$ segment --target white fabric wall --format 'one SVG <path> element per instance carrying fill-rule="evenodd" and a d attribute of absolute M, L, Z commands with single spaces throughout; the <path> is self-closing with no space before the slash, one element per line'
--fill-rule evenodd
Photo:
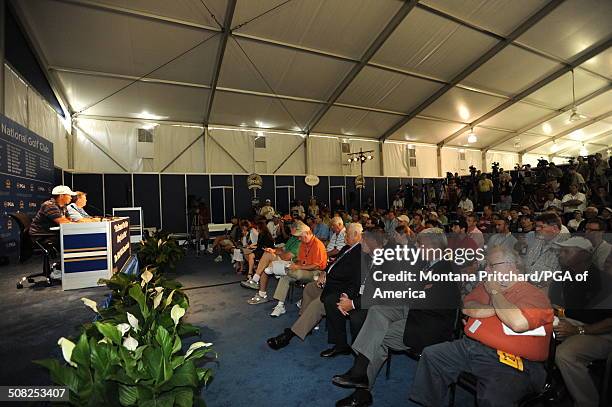
<path fill-rule="evenodd" d="M 5 66 L 5 87 L 4 91 L 5 99 L 5 116 L 11 119 L 34 132 L 38 135 L 52 142 L 54 149 L 54 164 L 59 167 L 68 168 L 68 134 L 64 127 L 61 117 L 55 111 L 39 94 L 29 87 L 12 70 Z"/>
<path fill-rule="evenodd" d="M 27 97 L 28 87 L 12 70 L 5 66 L 4 68 L 5 80 L 5 87 L 4 91 L 5 101 L 5 116 L 20 124 L 26 128 L 28 125 L 28 117 L 27 107 L 28 99 Z"/>
<path fill-rule="evenodd" d="M 460 175 L 469 175 L 469 167 L 473 166 L 478 169 L 482 170 L 481 150 L 464 149 L 465 160 L 460 160 L 460 149 L 450 147 L 446 148 L 442 148 L 441 152 L 442 172 L 442 176 L 445 176 L 446 172 L 450 172 L 454 174 L 456 172 Z"/>
<path fill-rule="evenodd" d="M 408 144 L 400 143 L 393 143 L 387 142 L 383 147 L 385 176 L 416 177 L 422 177 L 426 178 L 433 177 L 438 177 L 437 162 L 437 147 L 434 145 L 430 146 L 426 145 L 414 145 L 416 155 L 417 167 L 409 167 L 408 162 Z"/>
<path fill-rule="evenodd" d="M 152 130 L 154 141 L 154 158 L 150 159 L 137 158 L 137 145 L 138 129 L 143 127 L 142 123 L 114 121 L 107 121 L 91 119 L 79 119 L 76 123 L 75 156 L 74 171 L 93 172 L 123 172 L 122 166 L 129 172 L 159 172 L 167 165 L 182 151 L 202 134 L 203 128 L 163 125 L 157 126 Z M 165 172 L 204 172 L 204 144 L 203 137 L 188 148 Z M 121 166 L 108 157 L 103 151 L 112 156 Z"/>
<path fill-rule="evenodd" d="M 510 152 L 503 152 L 491 151 L 486 153 L 486 161 L 487 167 L 484 172 L 491 172 L 491 166 L 493 162 L 499 162 L 501 168 L 505 170 L 512 170 L 519 161 L 518 154 Z"/>
<path fill-rule="evenodd" d="M 257 172 L 264 174 L 272 174 L 275 170 L 277 174 L 305 174 L 305 153 L 304 138 L 290 134 L 269 133 L 265 131 L 259 132 L 266 140 L 266 149 L 258 149 L 256 158 L 255 147 L 255 138 L 259 136 L 256 132 L 237 129 L 222 129 L 212 128 L 209 132 L 208 145 L 206 149 L 206 157 L 208 165 L 206 171 L 214 173 L 250 173 L 256 171 L 255 161 L 258 161 Z"/>
<path fill-rule="evenodd" d="M 400 177 L 409 177 L 409 171 L 407 159 L 407 144 L 392 143 L 388 142 L 383 144 L 383 150 L 384 170 L 385 176 Z"/>
<path fill-rule="evenodd" d="M 309 138 L 309 155 L 310 173 L 317 175 L 343 175 L 345 170 L 344 167 L 348 167 L 348 163 L 344 161 L 341 146 L 341 140 L 337 138 L 325 137 L 318 137 L 314 136 Z"/>

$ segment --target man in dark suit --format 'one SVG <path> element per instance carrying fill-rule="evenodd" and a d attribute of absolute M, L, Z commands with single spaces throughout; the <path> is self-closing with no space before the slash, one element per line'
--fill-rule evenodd
<path fill-rule="evenodd" d="M 295 335 L 304 340 L 306 336 L 319 322 L 325 314 L 326 309 L 324 303 L 337 304 L 341 294 L 355 296 L 359 293 L 361 269 L 361 241 L 363 229 L 360 223 L 351 223 L 347 228 L 345 239 L 347 243 L 336 256 L 335 262 L 328 266 L 325 273 L 321 273 L 317 281 L 310 283 L 305 287 L 303 295 L 300 316 L 291 328 L 286 328 L 282 334 L 267 340 L 268 345 L 276 351 L 286 346 Z M 340 334 L 334 337 L 334 341 L 339 341 L 342 346 L 332 348 L 322 352 L 321 357 L 332 357 L 337 355 L 350 353 L 350 348 L 346 342 L 346 329 L 344 326 L 344 344 L 340 339 Z M 355 326 L 357 332 L 359 327 Z"/>
<path fill-rule="evenodd" d="M 451 283 L 410 282 L 412 289 L 427 291 L 427 300 L 415 303 L 420 309 L 412 309 L 409 302 L 396 302 L 397 305 L 373 305 L 368 310 L 367 317 L 359 334 L 352 347 L 357 356 L 351 369 L 343 374 L 334 376 L 332 382 L 338 386 L 357 389 L 351 395 L 337 402 L 335 406 L 368 406 L 372 404 L 372 397 L 369 390 L 373 387 L 378 372 L 387 359 L 389 349 L 400 350 L 411 350 L 419 353 L 423 347 L 442 341 L 452 339 L 452 329 L 448 329 L 448 312 L 439 310 L 451 304 L 459 305 L 460 295 L 458 285 Z M 448 243 L 441 229 L 431 228 L 418 234 L 418 243 L 425 249 L 445 249 Z M 415 265 L 415 269 L 432 270 L 434 274 L 445 274 L 452 271 L 451 262 L 427 257 L 423 263 Z M 365 298 L 369 298 L 367 287 Z"/>

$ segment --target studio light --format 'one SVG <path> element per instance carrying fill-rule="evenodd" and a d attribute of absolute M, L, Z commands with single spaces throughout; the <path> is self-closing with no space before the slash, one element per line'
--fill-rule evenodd
<path fill-rule="evenodd" d="M 476 135 L 473 129 L 474 128 L 470 128 L 470 132 L 468 133 L 468 137 L 467 139 L 468 143 L 472 144 L 474 143 L 478 140 Z"/>

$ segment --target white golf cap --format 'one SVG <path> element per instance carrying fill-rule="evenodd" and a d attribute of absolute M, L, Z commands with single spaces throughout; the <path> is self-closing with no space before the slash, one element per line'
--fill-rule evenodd
<path fill-rule="evenodd" d="M 54 187 L 51 194 L 54 195 L 69 195 L 74 196 L 77 194 L 71 190 L 68 186 L 63 185 L 59 185 Z"/>
<path fill-rule="evenodd" d="M 593 251 L 593 246 L 590 241 L 585 238 L 581 237 L 572 237 L 564 241 L 554 243 L 558 246 L 563 247 L 574 247 L 591 252 Z"/>

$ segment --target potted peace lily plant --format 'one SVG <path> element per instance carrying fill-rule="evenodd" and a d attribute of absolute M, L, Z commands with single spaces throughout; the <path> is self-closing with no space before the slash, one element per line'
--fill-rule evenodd
<path fill-rule="evenodd" d="M 160 271 L 173 271 L 176 267 L 177 263 L 184 257 L 184 251 L 179 245 L 177 240 L 160 231 L 140 243 L 137 250 L 138 258 L 141 265 L 148 266 L 156 267 Z"/>
<path fill-rule="evenodd" d="M 154 286 L 153 273 L 149 270 L 144 270 L 139 281 L 130 283 L 126 294 L 136 305 L 113 308 L 117 313 L 103 317 L 95 302 L 86 298 L 81 299 L 100 319 L 91 324 L 92 329 L 84 329 L 76 342 L 63 337 L 58 340 L 65 363 L 52 359 L 34 361 L 49 370 L 52 381 L 56 384 L 69 387 L 71 405 L 86 406 L 136 406 L 140 407 L 157 406 L 180 406 L 205 405 L 200 396 L 202 388 L 212 379 L 212 370 L 199 366 L 206 355 L 212 352 L 211 343 L 195 342 L 184 352 L 180 333 L 188 303 L 180 290 Z"/>

